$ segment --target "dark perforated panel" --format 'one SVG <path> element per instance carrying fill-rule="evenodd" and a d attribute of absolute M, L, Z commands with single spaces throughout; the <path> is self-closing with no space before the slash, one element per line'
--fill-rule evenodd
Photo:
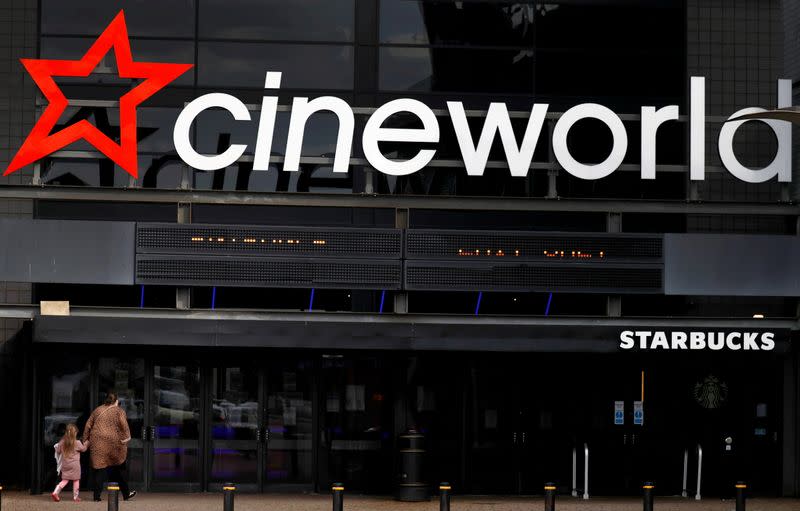
<path fill-rule="evenodd" d="M 662 257 L 662 236 L 589 234 L 585 233 L 548 233 L 441 230 L 407 230 L 406 235 L 406 253 L 408 259 L 468 259 L 565 261 L 572 260 L 599 262 L 610 260 L 627 260 L 636 259 L 650 261 L 660 261 Z"/>
<path fill-rule="evenodd" d="M 366 257 L 388 259 L 399 259 L 401 255 L 401 231 L 397 229 L 360 229 L 281 227 L 181 224 L 137 224 L 137 253 L 230 254 L 246 254 L 256 256 L 281 256 L 288 257 L 297 255 L 319 257 Z"/>
<path fill-rule="evenodd" d="M 136 282 L 143 284 L 167 284 L 197 286 L 207 285 L 241 287 L 305 287 L 359 289 L 399 289 L 401 284 L 401 262 L 391 260 L 379 261 L 316 259 L 309 258 L 301 259 L 265 258 L 142 255 L 137 257 L 136 268 Z"/>
<path fill-rule="evenodd" d="M 589 264 L 563 264 L 537 265 L 506 263 L 474 263 L 467 264 L 445 263 L 438 261 L 406 261 L 405 285 L 408 290 L 509 291 L 557 291 L 596 292 L 659 293 L 662 288 L 662 269 L 658 267 L 638 265 L 629 265 L 625 267 Z"/>

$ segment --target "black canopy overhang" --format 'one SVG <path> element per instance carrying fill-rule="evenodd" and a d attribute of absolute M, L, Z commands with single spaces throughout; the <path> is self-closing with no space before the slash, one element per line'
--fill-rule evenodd
<path fill-rule="evenodd" d="M 154 312 L 101 310 L 77 312 L 69 316 L 35 316 L 33 324 L 33 341 L 40 343 L 75 343 L 109 345 L 122 344 L 134 346 L 256 347 L 344 350 L 356 349 L 373 350 L 514 351 L 545 352 L 579 352 L 620 353 L 620 333 L 625 330 L 700 332 L 774 332 L 775 352 L 788 352 L 795 322 L 791 320 L 716 320 L 685 318 L 649 319 L 611 318 L 539 318 L 354 314 L 211 311 L 172 311 Z"/>

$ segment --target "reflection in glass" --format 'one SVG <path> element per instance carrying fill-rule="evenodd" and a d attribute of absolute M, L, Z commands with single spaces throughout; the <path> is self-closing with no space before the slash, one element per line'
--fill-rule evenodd
<path fill-rule="evenodd" d="M 84 426 L 91 412 L 89 400 L 90 391 L 90 375 L 89 366 L 86 361 L 61 357 L 59 361 L 54 361 L 50 370 L 44 373 L 49 375 L 44 382 L 42 400 L 42 437 L 40 441 L 43 462 L 42 479 L 41 484 L 46 487 L 54 485 L 56 481 L 56 467 L 53 455 L 53 447 L 64 434 L 67 424 L 75 423 L 82 435 Z"/>
<path fill-rule="evenodd" d="M 199 29 L 201 38 L 281 40 L 328 41 L 352 41 L 354 29 L 354 0 L 290 0 L 200 0 L 200 22 Z"/>
<path fill-rule="evenodd" d="M 390 422 L 391 406 L 387 394 L 385 369 L 376 358 L 357 359 L 323 359 L 321 388 L 325 391 L 322 417 L 323 422 L 320 441 L 321 449 L 325 450 L 328 460 L 328 474 L 332 481 L 341 481 L 354 488 L 368 488 L 373 491 L 379 491 L 391 482 L 391 455 L 389 448 L 392 442 L 391 434 L 392 426 Z"/>
<path fill-rule="evenodd" d="M 193 37 L 194 32 L 195 6 L 194 0 L 104 0 L 100 3 L 96 0 L 41 0 L 41 29 L 43 34 L 68 34 L 95 35 L 101 33 L 120 11 L 124 9 L 127 28 L 130 36 L 150 36 Z"/>
<path fill-rule="evenodd" d="M 274 370 L 268 371 L 267 390 L 267 428 L 269 433 L 267 447 L 266 480 L 273 483 L 312 483 L 312 394 L 311 363 L 302 361 L 292 365 L 275 366 Z"/>
<path fill-rule="evenodd" d="M 211 470 L 211 479 L 215 481 L 236 481 L 240 483 L 256 483 L 258 475 L 257 432 L 259 427 L 258 406 L 258 372 L 254 369 L 234 367 L 221 369 L 214 368 L 212 375 L 211 448 L 212 465 Z"/>
<path fill-rule="evenodd" d="M 151 62 L 182 63 L 194 63 L 194 44 L 190 41 L 158 40 L 146 40 L 130 39 L 131 49 L 134 61 Z M 81 58 L 96 40 L 92 37 L 41 37 L 40 43 L 41 58 L 72 60 Z M 134 85 L 138 82 L 129 78 L 121 78 L 118 74 L 114 52 L 109 52 L 88 77 L 56 77 L 56 83 L 99 84 Z M 187 71 L 166 87 L 178 85 L 194 85 L 194 68 Z"/>
<path fill-rule="evenodd" d="M 383 47 L 380 51 L 379 76 L 379 85 L 382 90 L 411 91 L 440 91 L 498 93 L 532 93 L 534 80 L 533 50 L 495 50 L 473 49 L 393 47 Z M 474 71 L 480 68 L 480 74 Z"/>
<path fill-rule="evenodd" d="M 154 380 L 152 412 L 155 431 L 153 461 L 153 474 L 156 481 L 189 482 L 199 481 L 199 469 L 198 453 L 200 409 L 200 376 L 198 367 L 155 365 L 154 370 Z"/>
<path fill-rule="evenodd" d="M 201 42 L 199 46 L 198 81 L 203 86 L 252 88 L 262 89 L 264 83 L 265 71 L 270 70 L 281 70 L 282 74 L 281 89 L 299 88 L 312 89 L 351 89 L 353 85 L 353 46 L 250 43 L 221 43 Z"/>
<path fill-rule="evenodd" d="M 121 408 L 125 411 L 131 433 L 131 440 L 128 447 L 128 461 L 129 479 L 133 482 L 140 482 L 144 480 L 142 431 L 144 427 L 145 406 L 144 401 L 144 386 L 145 374 L 144 359 L 127 360 L 112 358 L 100 358 L 98 366 L 98 379 L 99 385 L 98 402 L 104 402 L 107 390 L 112 390 L 117 393 Z"/>
<path fill-rule="evenodd" d="M 441 2 L 402 0 L 381 0 L 380 9 L 380 41 L 384 43 L 425 45 L 430 44 L 442 44 L 483 46 L 532 46 L 534 35 L 534 17 L 535 7 L 533 3 L 511 2 L 452 2 Z"/>

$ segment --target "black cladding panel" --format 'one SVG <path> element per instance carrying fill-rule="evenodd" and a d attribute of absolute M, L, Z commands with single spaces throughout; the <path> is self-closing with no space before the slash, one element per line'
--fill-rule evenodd
<path fill-rule="evenodd" d="M 2 245 L 0 252 L 0 280 L 16 282 L 132 285 L 134 281 L 134 246 L 135 224 L 131 222 L 16 219 L 0 219 L 0 238 Z"/>
<path fill-rule="evenodd" d="M 665 295 L 729 296 L 745 296 L 796 297 L 800 295 L 800 239 L 796 236 L 760 235 L 702 234 L 665 234 Z"/>

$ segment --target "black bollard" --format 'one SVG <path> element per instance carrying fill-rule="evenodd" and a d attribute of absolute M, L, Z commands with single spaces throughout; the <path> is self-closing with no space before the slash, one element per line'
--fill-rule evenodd
<path fill-rule="evenodd" d="M 747 486 L 744 482 L 738 481 L 735 486 L 736 490 L 736 511 L 745 511 L 746 505 L 746 500 L 745 491 Z"/>
<path fill-rule="evenodd" d="M 107 483 L 108 511 L 119 511 L 119 496 L 120 488 L 118 483 L 114 482 Z"/>
<path fill-rule="evenodd" d="M 223 486 L 223 511 L 234 511 L 234 495 L 236 488 L 235 483 L 225 483 Z"/>
<path fill-rule="evenodd" d="M 343 511 L 343 497 L 344 487 L 342 483 L 334 483 L 332 486 L 332 491 L 333 511 Z"/>
<path fill-rule="evenodd" d="M 545 511 L 555 511 L 556 485 L 553 483 L 547 482 L 544 487 L 545 495 L 544 493 L 545 503 Z"/>
<path fill-rule="evenodd" d="M 646 482 L 643 486 L 643 511 L 653 511 L 654 502 L 654 498 L 653 494 L 654 486 L 652 482 Z"/>
<path fill-rule="evenodd" d="M 2 497 L 3 487 L 4 486 L 0 485 L 0 511 L 2 508 Z"/>
<path fill-rule="evenodd" d="M 447 482 L 442 482 L 439 487 L 440 491 L 440 511 L 450 511 L 450 493 L 452 489 L 451 485 Z"/>

